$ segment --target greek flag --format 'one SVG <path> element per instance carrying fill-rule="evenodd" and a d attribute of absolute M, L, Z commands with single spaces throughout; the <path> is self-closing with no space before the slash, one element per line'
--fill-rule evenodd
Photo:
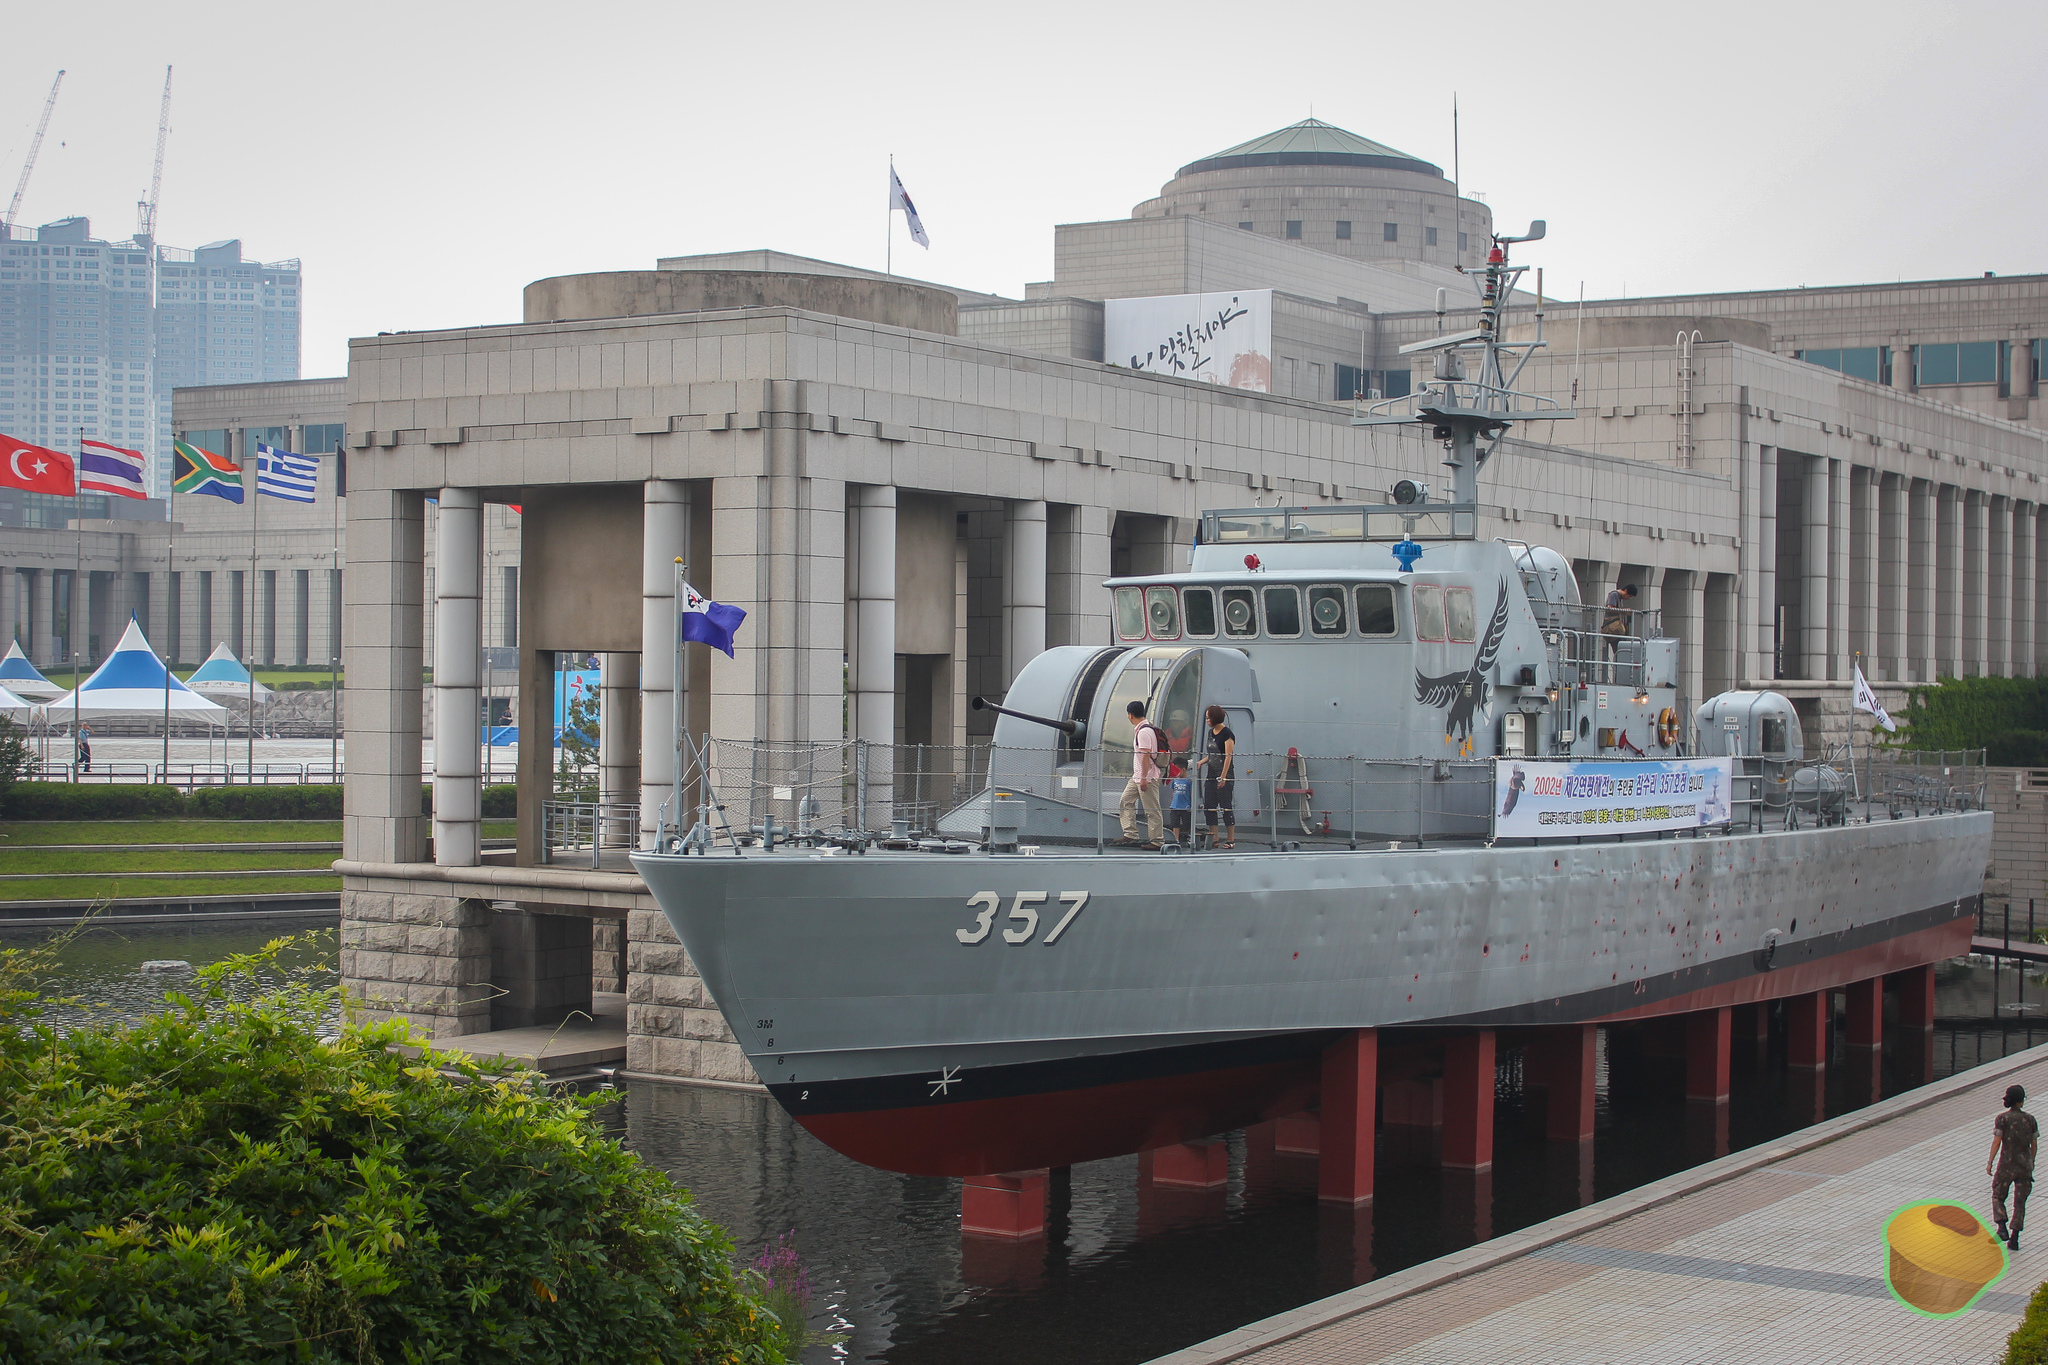
<path fill-rule="evenodd" d="M 256 446 L 259 493 L 285 500 L 309 504 L 315 502 L 318 462 L 312 457 L 279 450 L 260 442 Z"/>

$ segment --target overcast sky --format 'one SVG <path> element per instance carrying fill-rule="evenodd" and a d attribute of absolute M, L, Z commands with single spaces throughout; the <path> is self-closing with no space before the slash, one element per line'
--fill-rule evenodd
<path fill-rule="evenodd" d="M 37 6 L 10 21 L 0 104 L 0 192 L 10 193 L 52 76 L 69 71 L 20 217 L 28 225 L 83 213 L 102 237 L 127 237 L 148 180 L 164 65 L 177 68 L 159 235 L 174 246 L 239 236 L 249 256 L 305 262 L 304 374 L 341 374 L 350 335 L 517 320 L 522 286 L 549 274 L 650 267 L 659 255 L 768 247 L 875 268 L 883 264 L 887 163 L 891 152 L 933 238 L 928 252 L 896 233 L 899 272 L 1010 296 L 1052 273 L 1052 224 L 1124 217 L 1185 163 L 1310 114 L 1451 169 L 1451 92 L 1461 106 L 1464 181 L 1507 227 L 1546 217 L 1550 240 L 1519 253 L 1561 297 L 1793 286 L 2045 270 L 2048 6 L 2036 3 L 1400 4 L 885 4 L 358 3 Z"/>

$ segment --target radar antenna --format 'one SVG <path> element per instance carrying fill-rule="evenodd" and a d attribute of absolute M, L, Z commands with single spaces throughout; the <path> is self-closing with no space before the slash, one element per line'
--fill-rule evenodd
<path fill-rule="evenodd" d="M 60 69 L 53 81 L 32 140 L 4 222 L 0 222 L 0 238 L 11 237 L 13 226 L 18 218 L 34 166 L 47 130 L 65 71 Z"/>
<path fill-rule="evenodd" d="M 1355 410 L 1354 426 L 1424 425 L 1447 447 L 1445 463 L 1452 471 L 1451 503 L 1468 505 L 1477 503 L 1477 476 L 1510 425 L 1518 421 L 1571 419 L 1577 415 L 1550 398 L 1518 392 L 1514 387 L 1533 352 L 1547 345 L 1543 338 L 1543 303 L 1539 284 L 1534 339 L 1511 343 L 1501 340 L 1502 311 L 1526 267 L 1509 266 L 1507 256 L 1510 245 L 1541 240 L 1546 234 L 1546 222 L 1536 219 L 1524 236 L 1494 236 L 1484 269 L 1460 272 L 1472 276 L 1479 296 L 1479 327 L 1402 346 L 1399 354 L 1434 354 L 1433 375 L 1413 394 L 1366 404 Z M 1468 377 L 1465 352 L 1476 352 L 1477 373 Z M 1438 317 L 1444 304 L 1439 290 Z"/>

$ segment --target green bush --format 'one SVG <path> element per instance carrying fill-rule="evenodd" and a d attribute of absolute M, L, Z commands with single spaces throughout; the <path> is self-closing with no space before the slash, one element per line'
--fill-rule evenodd
<path fill-rule="evenodd" d="M 247 820 L 286 819 L 339 819 L 342 815 L 343 786 L 336 784 L 295 784 L 271 786 L 236 786 L 195 789 L 187 799 L 186 814 L 196 818 L 225 818 Z"/>
<path fill-rule="evenodd" d="M 2021 1324 L 2009 1336 L 2001 1365 L 2048 1365 L 2048 1283 L 2044 1283 L 2034 1293 L 2025 1311 Z"/>
<path fill-rule="evenodd" d="M 295 980 L 254 990 L 284 944 L 201 972 L 192 997 L 171 996 L 171 1012 L 134 1025 L 59 1033 L 19 1018 L 22 993 L 0 987 L 0 1360 L 39 1362 L 687 1362 L 775 1365 L 779 1329 L 732 1266 L 730 1240 L 666 1179 L 597 1130 L 588 1100 L 553 1096 L 517 1076 L 491 1076 L 452 1054 L 400 1055 L 391 1046 L 419 1040 L 394 1023 L 324 1036 L 336 993 Z"/>
<path fill-rule="evenodd" d="M 517 787 L 513 784 L 496 784 L 484 788 L 482 794 L 482 816 L 487 819 L 515 819 L 517 812 Z"/>
<path fill-rule="evenodd" d="M 36 782 L 17 782 L 0 791 L 0 820 L 32 820 L 148 819 L 180 816 L 185 811 L 185 797 L 175 788 L 158 784 L 79 784 Z"/>
<path fill-rule="evenodd" d="M 2001 766 L 2048 766 L 2048 677 L 2020 678 L 1982 676 L 1944 679 L 1934 686 L 1913 688 L 1904 715 L 1895 718 L 1902 727 L 1894 745 L 1920 750 L 1985 748 L 1989 764 Z"/>

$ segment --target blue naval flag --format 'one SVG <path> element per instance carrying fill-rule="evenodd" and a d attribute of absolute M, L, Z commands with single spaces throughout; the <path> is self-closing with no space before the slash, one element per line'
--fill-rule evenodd
<path fill-rule="evenodd" d="M 710 601 L 685 582 L 679 613 L 679 638 L 685 641 L 697 641 L 721 650 L 734 658 L 733 637 L 748 613 L 742 608 Z"/>

